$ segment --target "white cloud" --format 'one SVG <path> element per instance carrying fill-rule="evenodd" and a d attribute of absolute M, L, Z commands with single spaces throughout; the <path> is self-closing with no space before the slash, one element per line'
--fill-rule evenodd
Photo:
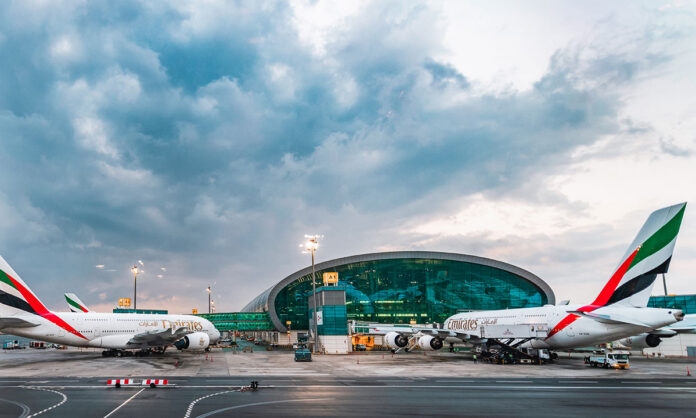
<path fill-rule="evenodd" d="M 56 39 L 50 47 L 50 55 L 56 63 L 67 63 L 76 61 L 82 58 L 83 53 L 81 43 L 78 37 L 67 35 L 63 35 Z"/>
<path fill-rule="evenodd" d="M 141 169 L 132 169 L 117 165 L 101 161 L 97 166 L 100 172 L 106 176 L 111 180 L 118 182 L 122 186 L 127 186 L 138 185 L 151 187 L 156 185 L 156 181 L 152 174 L 149 170 Z"/>
<path fill-rule="evenodd" d="M 328 2 L 318 2 L 303 0 L 294 0 L 290 3 L 293 10 L 293 22 L 300 41 L 309 46 L 312 52 L 318 56 L 325 56 L 327 52 L 327 45 L 336 39 L 337 34 L 343 30 L 351 18 L 357 15 L 370 5 L 370 1 Z"/>
<path fill-rule="evenodd" d="M 119 157 L 118 151 L 109 138 L 106 124 L 100 119 L 88 117 L 81 117 L 73 120 L 73 126 L 75 130 L 78 141 L 85 148 L 100 154 L 116 159 Z"/>
<path fill-rule="evenodd" d="M 270 82 L 273 86 L 272 90 L 275 94 L 277 99 L 281 101 L 289 101 L 295 98 L 296 84 L 297 82 L 290 67 L 281 63 L 273 63 L 267 67 Z"/>

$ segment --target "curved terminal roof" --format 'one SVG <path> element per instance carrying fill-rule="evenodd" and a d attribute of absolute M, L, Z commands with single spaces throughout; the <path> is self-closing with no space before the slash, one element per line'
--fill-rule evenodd
<path fill-rule="evenodd" d="M 395 251 L 364 254 L 340 258 L 316 264 L 315 268 L 316 272 L 350 264 L 371 261 L 387 260 L 410 259 L 442 260 L 477 264 L 505 271 L 518 276 L 528 281 L 544 293 L 549 304 L 555 304 L 555 296 L 550 286 L 539 277 L 528 271 L 513 265 L 492 259 L 464 254 L 426 251 Z M 267 312 L 276 329 L 283 332 L 287 330 L 277 314 L 275 306 L 275 299 L 279 292 L 291 283 L 311 273 L 313 268 L 309 266 L 288 276 L 256 297 L 243 308 L 241 312 Z"/>

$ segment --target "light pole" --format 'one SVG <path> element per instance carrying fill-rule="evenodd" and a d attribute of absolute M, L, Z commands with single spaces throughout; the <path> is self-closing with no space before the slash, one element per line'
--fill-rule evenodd
<path fill-rule="evenodd" d="M 211 311 L 211 287 L 209 286 L 207 287 L 208 297 L 208 308 L 209 306 L 208 312 L 210 315 Z"/>
<path fill-rule="evenodd" d="M 131 270 L 133 272 L 134 278 L 134 310 L 137 310 L 137 279 L 138 269 L 137 265 L 134 265 Z"/>
<path fill-rule="evenodd" d="M 318 248 L 318 243 L 319 235 L 304 235 L 307 240 L 305 244 L 305 250 L 311 253 L 312 269 L 312 279 L 313 301 L 314 308 L 313 311 L 313 315 L 314 331 L 313 329 L 314 337 L 314 353 L 318 353 L 318 326 L 317 322 L 318 318 L 317 311 L 316 285 L 315 280 L 315 272 L 314 253 Z"/>

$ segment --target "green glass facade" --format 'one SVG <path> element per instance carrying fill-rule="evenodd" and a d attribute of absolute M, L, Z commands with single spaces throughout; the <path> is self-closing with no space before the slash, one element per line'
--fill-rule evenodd
<path fill-rule="evenodd" d="M 397 258 L 350 263 L 317 270 L 317 284 L 319 284 L 323 273 L 335 271 L 339 273 L 339 286 L 345 288 L 348 319 L 366 322 L 404 324 L 414 321 L 418 323 L 435 322 L 442 323 L 451 315 L 463 310 L 485 310 L 542 306 L 549 302 L 546 293 L 526 278 L 506 270 L 471 262 L 435 259 Z M 273 301 L 276 313 L 282 324 L 291 321 L 293 329 L 308 329 L 308 311 L 307 300 L 311 293 L 311 273 L 289 283 L 278 292 Z M 270 292 L 267 291 L 250 304 L 249 308 L 260 308 Z"/>
<path fill-rule="evenodd" d="M 168 310 L 146 309 L 130 309 L 114 308 L 112 313 L 128 313 L 149 314 L 168 314 Z"/>
<path fill-rule="evenodd" d="M 679 295 L 657 296 L 651 296 L 648 303 L 648 307 L 659 308 L 678 309 L 682 310 L 684 314 L 696 314 L 696 294 L 690 294 L 688 295 Z"/>
<path fill-rule="evenodd" d="M 267 312 L 233 312 L 231 313 L 223 313 L 201 314 L 196 315 L 204 318 L 212 322 L 215 327 L 220 331 L 250 331 L 275 330 Z"/>
<path fill-rule="evenodd" d="M 322 320 L 318 322 L 317 331 L 319 335 L 348 335 L 347 316 L 347 309 L 345 303 L 345 289 L 339 286 L 332 286 L 330 287 L 321 287 L 317 289 L 318 314 L 321 315 Z M 308 324 L 312 324 L 314 312 L 311 301 L 312 296 L 310 292 L 308 316 Z"/>

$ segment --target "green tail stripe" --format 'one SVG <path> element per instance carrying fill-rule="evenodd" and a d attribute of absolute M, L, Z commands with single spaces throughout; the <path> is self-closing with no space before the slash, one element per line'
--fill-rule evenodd
<path fill-rule="evenodd" d="M 84 308 L 82 307 L 77 303 L 72 300 L 66 296 L 66 299 L 69 304 L 81 310 L 84 310 Z"/>
<path fill-rule="evenodd" d="M 4 271 L 0 270 L 0 281 L 5 283 L 16 289 L 15 285 L 12 282 Z"/>
<path fill-rule="evenodd" d="M 679 231 L 681 222 L 685 211 L 685 204 L 680 211 L 670 220 L 644 242 L 630 265 L 629 269 L 644 259 L 652 255 L 663 248 L 675 239 Z"/>

